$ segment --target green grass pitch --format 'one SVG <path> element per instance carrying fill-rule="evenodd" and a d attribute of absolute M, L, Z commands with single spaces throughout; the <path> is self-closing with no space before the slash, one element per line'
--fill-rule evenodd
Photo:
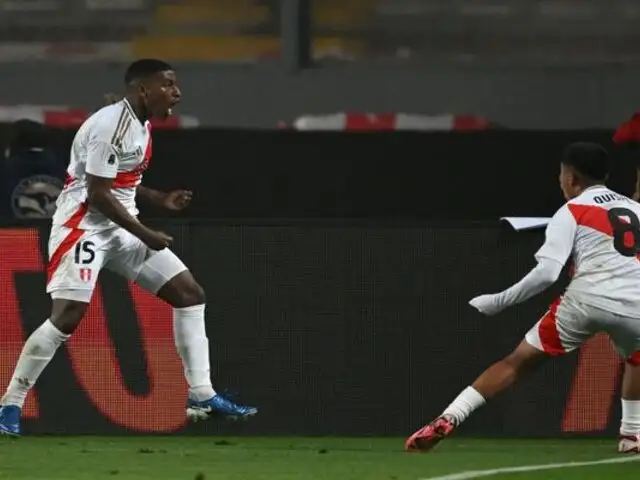
<path fill-rule="evenodd" d="M 590 461 L 621 457 L 615 453 L 617 439 L 597 440 L 490 440 L 455 438 L 447 440 L 434 452 L 427 454 L 407 454 L 402 452 L 404 438 L 321 438 L 205 437 L 166 436 L 154 437 L 43 437 L 23 437 L 17 440 L 0 439 L 0 479 L 22 480 L 31 479 L 62 480 L 88 479 L 133 480 L 145 479 L 154 480 L 351 480 L 421 480 L 455 473 L 517 466 Z M 625 475 L 635 478 L 640 476 L 640 462 L 623 463 L 495 475 L 487 478 L 500 479 L 588 479 L 619 478 Z"/>

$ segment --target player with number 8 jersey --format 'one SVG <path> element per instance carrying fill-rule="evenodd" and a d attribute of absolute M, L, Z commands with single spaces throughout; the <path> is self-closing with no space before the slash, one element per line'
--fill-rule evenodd
<path fill-rule="evenodd" d="M 567 202 L 552 217 L 547 227 L 545 242 L 535 255 L 538 265 L 518 283 L 498 294 L 482 295 L 471 300 L 470 305 L 485 315 L 494 315 L 508 307 L 523 302 L 544 290 L 558 279 L 563 267 L 572 255 L 574 263 L 573 277 L 564 294 L 555 301 L 512 353 L 487 369 L 448 406 L 438 418 L 414 433 L 407 441 L 405 447 L 409 451 L 428 451 L 457 428 L 472 412 L 551 356 L 566 354 L 580 347 L 595 334 L 601 332 L 607 333 L 616 349 L 626 361 L 622 392 L 622 418 L 618 450 L 623 453 L 640 453 L 640 204 L 607 188 L 605 184 L 608 175 L 609 155 L 601 146 L 588 143 L 578 143 L 568 146 L 561 159 L 560 184 Z"/>
<path fill-rule="evenodd" d="M 537 253 L 536 258 L 544 258 L 564 264 L 571 254 L 575 267 L 572 280 L 568 286 L 565 294 L 576 300 L 621 316 L 640 319 L 640 262 L 638 258 L 638 247 L 640 243 L 640 204 L 603 186 L 592 186 L 584 190 L 581 194 L 567 202 L 552 218 L 547 228 L 546 236 L 547 240 Z M 565 331 L 564 346 L 570 349 L 575 348 L 570 339 L 573 335 Z M 545 339 L 541 337 L 540 342 L 543 347 Z M 582 338 L 576 338 L 578 344 Z"/>

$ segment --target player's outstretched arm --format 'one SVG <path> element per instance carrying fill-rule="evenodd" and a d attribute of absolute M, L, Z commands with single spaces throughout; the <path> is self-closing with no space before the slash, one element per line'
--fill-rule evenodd
<path fill-rule="evenodd" d="M 137 197 L 143 201 L 151 205 L 173 211 L 180 211 L 187 207 L 191 201 L 193 195 L 191 191 L 185 190 L 176 190 L 169 192 L 163 192 L 140 185 L 137 188 Z"/>
<path fill-rule="evenodd" d="M 541 258 L 537 266 L 528 273 L 524 278 L 514 285 L 500 293 L 476 297 L 468 303 L 482 313 L 489 315 L 496 314 L 505 309 L 513 305 L 521 303 L 540 293 L 556 282 L 563 268 L 562 264 L 554 260 L 545 258 Z"/>
<path fill-rule="evenodd" d="M 171 237 L 161 232 L 154 231 L 145 226 L 127 212 L 124 206 L 116 199 L 111 190 L 112 189 L 113 179 L 92 175 L 87 173 L 88 191 L 88 198 L 89 206 L 95 209 L 112 221 L 142 240 L 146 245 L 155 250 L 161 250 L 169 246 L 172 241 Z"/>
<path fill-rule="evenodd" d="M 558 279 L 561 272 L 572 251 L 577 227 L 576 221 L 566 204 L 555 214 L 547 227 L 545 242 L 536 254 L 537 266 L 526 275 L 522 280 L 506 290 L 497 294 L 482 295 L 474 298 L 469 303 L 480 312 L 489 315 L 494 315 L 511 306 L 525 301 L 543 291 L 551 285 Z"/>

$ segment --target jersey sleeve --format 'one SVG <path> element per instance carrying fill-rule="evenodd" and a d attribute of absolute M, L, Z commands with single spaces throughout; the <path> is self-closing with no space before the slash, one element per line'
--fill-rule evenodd
<path fill-rule="evenodd" d="M 86 172 L 92 175 L 105 178 L 115 178 L 118 172 L 119 160 L 115 147 L 110 143 L 113 136 L 113 130 L 100 126 L 89 136 L 87 144 L 87 149 Z"/>
<path fill-rule="evenodd" d="M 567 205 L 565 205 L 553 216 L 547 227 L 545 237 L 545 242 L 535 255 L 536 260 L 546 259 L 550 259 L 564 265 L 570 256 L 573 249 L 577 228 L 577 224 Z"/>

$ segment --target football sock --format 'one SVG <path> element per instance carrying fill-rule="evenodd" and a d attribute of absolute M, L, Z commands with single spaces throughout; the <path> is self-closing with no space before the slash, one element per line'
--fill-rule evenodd
<path fill-rule="evenodd" d="M 622 416 L 620 432 L 621 435 L 640 435 L 640 401 L 634 400 L 629 400 L 621 399 L 622 409 Z"/>
<path fill-rule="evenodd" d="M 25 343 L 6 393 L 0 402 L 1 405 L 14 405 L 22 408 L 28 393 L 54 355 L 59 346 L 71 336 L 61 332 L 48 320 L 32 333 Z"/>
<path fill-rule="evenodd" d="M 484 397 L 476 390 L 471 386 L 463 390 L 455 400 L 447 407 L 443 413 L 443 416 L 451 416 L 455 421 L 456 425 L 461 424 L 472 412 L 486 403 Z"/>
<path fill-rule="evenodd" d="M 182 360 L 186 379 L 189 386 L 189 396 L 192 400 L 201 401 L 207 400 L 215 395 L 210 378 L 209 344 L 205 328 L 205 304 L 182 308 L 173 308 L 173 320 L 174 338 L 177 350 Z"/>

